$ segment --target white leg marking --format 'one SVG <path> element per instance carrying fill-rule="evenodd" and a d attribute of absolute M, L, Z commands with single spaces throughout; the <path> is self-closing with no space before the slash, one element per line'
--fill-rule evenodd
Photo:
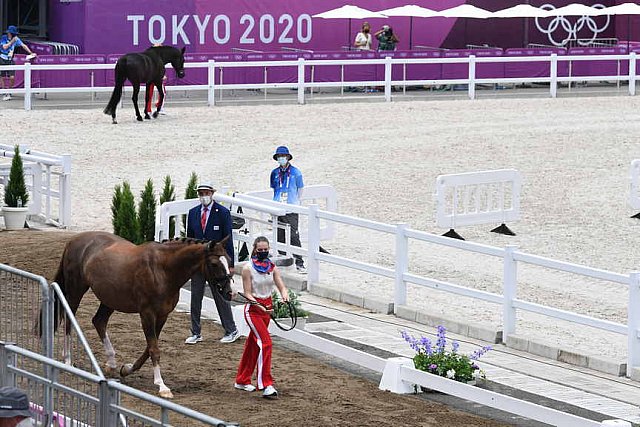
<path fill-rule="evenodd" d="M 107 366 L 110 368 L 115 369 L 116 367 L 115 351 L 111 343 L 107 333 L 105 333 L 105 338 L 103 342 L 104 347 L 107 358 Z"/>
<path fill-rule="evenodd" d="M 166 398 L 173 398 L 173 395 L 168 387 L 164 383 L 160 371 L 160 366 L 156 364 L 153 368 L 154 376 L 154 384 L 159 386 L 159 393 L 161 397 Z"/>

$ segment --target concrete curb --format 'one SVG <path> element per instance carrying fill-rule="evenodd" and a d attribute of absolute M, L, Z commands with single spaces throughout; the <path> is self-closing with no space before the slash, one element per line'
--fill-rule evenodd
<path fill-rule="evenodd" d="M 544 343 L 533 341 L 518 335 L 509 335 L 505 343 L 507 347 L 566 363 L 573 365 L 587 368 L 617 376 L 625 376 L 627 372 L 627 366 L 626 362 L 617 361 L 604 359 L 595 355 L 589 355 L 577 353 L 569 350 L 557 347 Z M 640 380 L 640 375 L 634 379 L 632 371 L 632 379 L 637 381 Z"/>

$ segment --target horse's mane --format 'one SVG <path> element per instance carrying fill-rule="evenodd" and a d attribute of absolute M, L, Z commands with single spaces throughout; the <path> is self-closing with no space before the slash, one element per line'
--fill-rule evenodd
<path fill-rule="evenodd" d="M 155 51 L 162 50 L 166 51 L 173 50 L 179 51 L 179 49 L 173 46 L 166 46 L 162 45 L 164 46 L 152 46 L 146 49 L 145 52 L 150 52 Z"/>
<path fill-rule="evenodd" d="M 177 238 L 170 239 L 166 239 L 161 242 L 163 245 L 172 244 L 205 244 L 210 242 L 207 240 L 191 238 L 179 237 L 175 237 Z"/>

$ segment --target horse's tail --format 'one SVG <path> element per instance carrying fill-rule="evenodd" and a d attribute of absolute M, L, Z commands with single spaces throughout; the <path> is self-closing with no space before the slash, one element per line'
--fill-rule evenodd
<path fill-rule="evenodd" d="M 66 246 L 53 282 L 58 284 L 63 295 L 66 296 L 65 277 L 64 273 L 65 269 L 64 265 L 67 251 Z M 53 322 L 54 332 L 56 332 L 61 321 L 61 312 L 63 309 L 62 305 L 56 293 L 51 289 L 51 298 L 53 299 L 54 313 Z M 39 336 L 42 336 L 43 330 L 42 325 L 44 324 L 43 319 L 44 314 L 41 307 L 38 324 L 38 328 Z"/>
<path fill-rule="evenodd" d="M 124 76 L 126 67 L 126 56 L 118 60 L 115 67 L 115 84 L 113 92 L 108 104 L 104 109 L 104 113 L 108 115 L 115 115 L 116 110 L 117 106 L 120 101 L 122 94 L 124 83 L 126 79 Z"/>

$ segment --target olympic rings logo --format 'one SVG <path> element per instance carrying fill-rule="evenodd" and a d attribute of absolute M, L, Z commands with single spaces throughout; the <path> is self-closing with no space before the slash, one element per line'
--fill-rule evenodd
<path fill-rule="evenodd" d="M 562 47 L 571 39 L 577 39 L 577 34 L 586 26 L 589 31 L 593 33 L 590 39 L 584 39 L 577 41 L 582 46 L 588 45 L 594 41 L 600 33 L 604 32 L 608 27 L 610 23 L 610 15 L 603 15 L 606 19 L 605 24 L 599 27 L 592 16 L 582 16 L 578 18 L 576 22 L 572 25 L 570 21 L 564 16 L 559 16 L 553 17 L 546 28 L 543 28 L 540 21 L 547 18 L 535 18 L 535 24 L 539 31 L 548 36 L 548 40 L 555 46 Z M 553 34 L 560 27 L 568 34 L 562 41 L 555 41 Z M 555 6 L 548 4 L 544 4 L 541 8 L 547 10 L 554 10 Z M 603 4 L 595 4 L 591 7 L 601 9 L 606 7 Z"/>

